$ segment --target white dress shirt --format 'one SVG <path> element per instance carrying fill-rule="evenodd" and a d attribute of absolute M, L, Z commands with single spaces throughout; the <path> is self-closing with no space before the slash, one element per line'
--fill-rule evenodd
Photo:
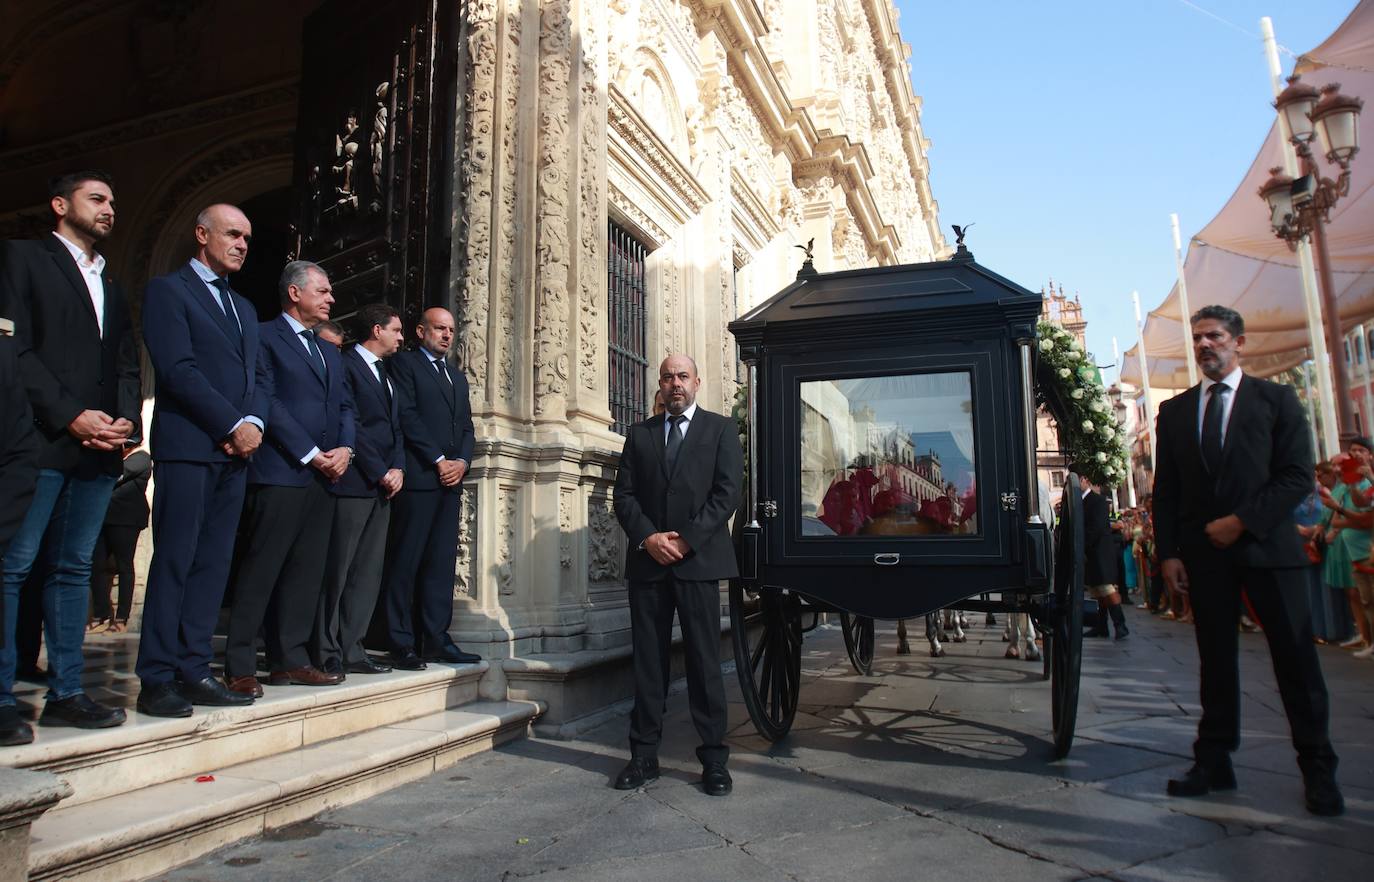
<path fill-rule="evenodd" d="M 70 253 L 75 261 L 89 294 L 97 321 L 100 337 L 104 337 L 105 301 L 103 274 L 106 263 L 105 257 L 92 250 L 93 257 L 89 256 L 77 245 L 54 231 L 53 235 L 59 240 Z"/>
<path fill-rule="evenodd" d="M 217 306 L 234 320 L 242 334 L 242 323 L 230 299 L 226 307 L 226 301 L 221 300 L 220 291 L 212 282 L 219 277 L 204 263 L 193 257 L 190 261 L 190 265 L 193 271 L 202 280 Z M 250 414 L 238 420 L 225 435 L 232 435 L 245 421 L 257 427 L 260 431 L 264 431 L 265 427 L 261 418 L 255 415 Z"/>
<path fill-rule="evenodd" d="M 452 384 L 452 375 L 448 373 L 448 367 L 445 356 L 437 356 L 427 349 L 421 346 L 420 350 L 429 360 L 431 367 L 436 373 L 440 372 L 439 364 L 443 363 L 443 373 L 447 376 L 449 384 Z M 445 457 L 442 455 L 434 460 L 435 464 L 444 461 Z M 465 466 L 468 465 L 467 461 L 460 458 L 452 460 L 455 462 L 462 462 Z"/>
<path fill-rule="evenodd" d="M 380 383 L 383 379 L 379 367 L 381 358 L 360 344 L 355 344 L 354 348 L 356 352 L 372 370 Z M 389 379 L 385 380 L 389 392 L 394 395 L 394 388 Z"/>
<path fill-rule="evenodd" d="M 1222 398 L 1221 440 L 1224 445 L 1230 418 L 1243 372 L 1238 365 L 1224 378 L 1219 382 L 1229 387 L 1231 392 Z M 1197 428 L 1199 443 L 1201 443 L 1206 407 L 1212 387 L 1218 383 L 1204 376 L 1200 384 L 1200 392 L 1198 405 Z"/>
<path fill-rule="evenodd" d="M 694 403 L 680 415 L 686 418 L 680 423 L 679 433 L 684 441 L 688 430 L 698 406 Z M 668 433 L 674 424 L 670 421 L 674 418 L 671 413 L 665 412 L 664 416 L 665 422 L 664 440 L 666 445 L 668 438 Z"/>

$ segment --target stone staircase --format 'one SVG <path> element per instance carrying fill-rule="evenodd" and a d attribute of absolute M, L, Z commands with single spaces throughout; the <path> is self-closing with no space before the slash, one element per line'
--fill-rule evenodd
<path fill-rule="evenodd" d="M 142 718 L 131 706 L 124 726 L 98 731 L 37 728 L 34 744 L 0 751 L 0 766 L 52 773 L 71 785 L 72 795 L 32 823 L 28 863 L 30 879 L 132 880 L 148 877 L 237 840 L 308 818 L 324 810 L 354 802 L 449 766 L 464 757 L 526 735 L 546 706 L 538 701 L 482 700 L 478 688 L 489 663 L 460 666 L 434 665 L 423 671 L 354 677 L 338 687 L 270 687 L 265 697 L 248 708 L 199 708 L 189 719 Z"/>

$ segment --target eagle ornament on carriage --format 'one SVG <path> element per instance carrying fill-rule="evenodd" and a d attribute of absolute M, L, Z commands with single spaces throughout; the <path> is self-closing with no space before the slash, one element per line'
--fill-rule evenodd
<path fill-rule="evenodd" d="M 1036 460 L 1036 411 L 1043 404 L 1055 419 L 1063 448 L 1095 483 L 1117 484 L 1127 465 L 1095 371 L 1066 331 L 1039 322 L 1043 298 L 978 264 L 961 240 L 954 257 L 944 261 L 819 274 L 808 256 L 794 283 L 729 325 L 747 369 L 746 410 L 747 495 L 737 530 L 741 577 L 730 584 L 729 603 L 737 671 L 750 717 L 761 736 L 778 741 L 791 729 L 801 691 L 801 644 L 822 613 L 839 613 L 850 658 L 861 674 L 871 671 L 875 620 L 917 618 L 947 608 L 1028 615 L 1045 638 L 1045 671 L 1051 683 L 1054 756 L 1063 758 L 1071 749 L 1077 709 L 1082 651 L 1084 541 L 1081 497 L 1067 480 L 1055 526 L 1040 515 Z"/>

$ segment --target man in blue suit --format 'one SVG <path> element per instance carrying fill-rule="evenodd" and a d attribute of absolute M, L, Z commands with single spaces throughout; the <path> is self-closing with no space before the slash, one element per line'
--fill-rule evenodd
<path fill-rule="evenodd" d="M 146 288 L 143 311 L 144 337 L 157 381 L 150 449 L 156 461 L 152 522 L 155 547 L 147 583 L 136 672 L 141 680 L 138 711 L 152 716 L 190 716 L 193 705 L 228 706 L 252 703 L 253 696 L 232 692 L 211 676 L 212 636 L 229 576 L 235 534 L 245 495 L 248 460 L 259 448 L 270 404 L 257 382 L 258 322 L 254 306 L 230 287 L 227 276 L 243 268 L 252 231 L 251 222 L 237 207 L 221 204 L 208 207 L 195 220 L 196 257 L 176 271 L 153 279 Z"/>
<path fill-rule="evenodd" d="M 259 326 L 258 385 L 270 403 L 264 442 L 250 463 L 243 535 L 226 642 L 226 682 L 231 691 L 258 694 L 256 647 L 258 631 L 264 624 L 271 685 L 336 685 L 343 675 L 324 673 L 311 663 L 308 646 L 313 630 L 332 524 L 334 498 L 327 488 L 343 476 L 353 456 L 355 431 L 352 399 L 347 389 L 341 355 L 333 345 L 320 346 L 311 329 L 328 318 L 334 300 L 328 276 L 319 266 L 307 261 L 292 261 L 284 268 L 279 285 L 283 313 Z"/>
<path fill-rule="evenodd" d="M 397 497 L 390 532 L 385 593 L 386 613 L 392 665 L 405 669 L 425 668 L 425 660 L 453 663 L 476 663 L 480 656 L 460 650 L 449 637 L 462 481 L 472 457 L 474 432 L 464 371 L 448 364 L 447 354 L 454 337 L 454 319 L 446 309 L 428 309 L 417 328 L 420 348 L 395 355 L 389 367 L 399 400 L 401 427 L 405 440 L 406 464 L 405 488 Z"/>
<path fill-rule="evenodd" d="M 397 352 L 405 336 L 399 313 L 388 304 L 374 303 L 363 306 L 357 317 L 360 343 L 342 350 L 346 379 L 355 405 L 356 453 L 352 467 L 330 489 L 336 498 L 333 525 L 325 577 L 311 649 L 316 666 L 327 673 L 377 674 L 391 671 L 391 666 L 373 660 L 364 649 L 362 639 L 372 617 L 381 584 L 392 498 L 401 490 L 404 478 L 405 452 L 395 391 L 385 361 Z"/>

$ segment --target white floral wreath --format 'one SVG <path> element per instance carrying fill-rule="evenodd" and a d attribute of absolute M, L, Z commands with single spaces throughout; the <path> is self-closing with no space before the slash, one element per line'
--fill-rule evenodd
<path fill-rule="evenodd" d="M 1118 427 L 1098 371 L 1074 336 L 1057 325 L 1042 320 L 1037 326 L 1039 365 L 1038 377 L 1043 404 L 1045 384 L 1054 384 L 1068 410 L 1061 427 L 1061 440 L 1070 463 L 1081 465 L 1091 483 L 1114 488 L 1125 480 L 1129 464 L 1123 434 Z"/>

